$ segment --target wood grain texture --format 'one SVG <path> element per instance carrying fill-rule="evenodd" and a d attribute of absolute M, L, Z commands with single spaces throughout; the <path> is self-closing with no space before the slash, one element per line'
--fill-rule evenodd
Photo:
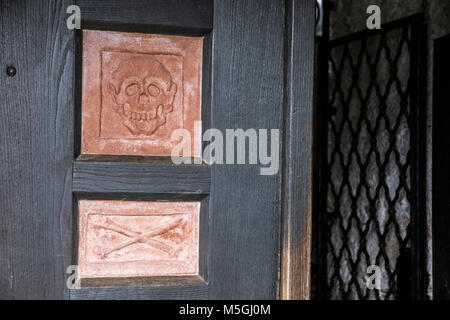
<path fill-rule="evenodd" d="M 66 28 L 66 9 L 71 1 L 28 1 L 6 0 L 0 2 L 1 63 L 0 86 L 1 93 L 0 108 L 0 219 L 0 299 L 61 299 L 69 296 L 65 286 L 65 268 L 69 263 L 71 239 L 71 204 L 73 96 L 73 33 Z M 13 65 L 18 69 L 14 78 L 8 78 L 2 68 L 6 65 Z"/>
<path fill-rule="evenodd" d="M 108 192 L 123 193 L 195 193 L 204 194 L 209 193 L 210 187 L 210 167 L 206 165 L 190 165 L 180 166 L 171 164 L 159 165 L 146 164 L 142 163 L 107 163 L 75 162 L 73 169 L 73 192 L 102 193 Z"/>
<path fill-rule="evenodd" d="M 213 68 L 212 127 L 224 131 L 228 128 L 264 128 L 268 129 L 281 128 L 283 103 L 283 48 L 284 12 L 283 3 L 279 1 L 242 1 L 223 0 L 214 2 Z M 215 165 L 212 171 L 211 201 L 212 219 L 210 236 L 211 250 L 210 269 L 211 299 L 275 299 L 277 294 L 278 263 L 281 211 L 280 188 L 280 173 L 272 176 L 259 176 L 259 166 L 243 165 Z"/>
<path fill-rule="evenodd" d="M 75 59 L 74 52 L 75 32 L 66 29 L 66 8 L 74 2 L 67 1 L 3 0 L 0 4 L 0 15 L 2 63 L 16 65 L 18 74 L 12 79 L 0 73 L 0 86 L 3 97 L 0 103 L 0 236 L 0 298 L 31 299 L 274 299 L 278 297 L 281 243 L 290 242 L 289 264 L 292 284 L 289 292 L 306 292 L 309 266 L 309 251 L 310 137 L 311 131 L 310 112 L 313 58 L 310 43 L 314 26 L 312 4 L 296 1 L 297 7 L 288 9 L 282 1 L 264 1 L 206 0 L 102 1 L 84 0 L 75 2 L 81 6 L 83 26 L 98 29 L 147 32 L 162 32 L 198 35 L 214 30 L 208 37 L 207 56 L 212 58 L 211 85 L 202 97 L 208 106 L 211 98 L 212 112 L 205 115 L 212 127 L 220 129 L 253 128 L 291 130 L 282 140 L 289 145 L 283 152 L 290 159 L 282 164 L 286 168 L 272 176 L 261 176 L 259 165 L 220 165 L 211 167 L 200 165 L 177 166 L 161 161 L 99 158 L 74 162 L 74 101 Z M 92 287 L 69 291 L 66 287 L 66 266 L 73 264 L 74 234 L 72 205 L 76 198 L 155 200 L 201 200 L 209 206 L 202 207 L 201 230 L 201 274 L 206 284 L 174 286 L 146 286 Z M 287 29 L 286 9 L 293 10 L 292 26 Z M 206 76 L 211 65 L 204 63 Z M 286 52 L 287 38 L 292 48 Z M 292 33 L 292 38 L 286 37 L 286 30 Z"/>
<path fill-rule="evenodd" d="M 102 29 L 122 31 L 152 32 L 157 33 L 203 35 L 213 28 L 212 15 L 213 1 L 209 0 L 153 0 L 149 1 L 137 0 L 130 1 L 116 0 L 77 0 L 75 4 L 79 5 L 82 13 L 82 28 L 95 29 Z"/>
<path fill-rule="evenodd" d="M 167 276 L 149 277 L 111 278 L 92 278 L 80 279 L 80 287 L 106 287 L 129 286 L 134 286 L 138 287 L 143 286 L 172 286 L 195 285 L 206 285 L 205 281 L 202 277 L 197 275 L 191 276 Z"/>
<path fill-rule="evenodd" d="M 285 93 L 283 157 L 283 209 L 280 293 L 280 299 L 309 299 L 310 291 L 310 266 L 312 186 L 313 103 L 314 65 L 314 36 L 315 32 L 314 15 L 314 1 L 304 1 L 286 0 L 286 54 Z"/>
<path fill-rule="evenodd" d="M 132 286 L 110 287 L 106 287 L 100 288 L 94 287 L 75 289 L 70 290 L 70 299 L 73 300 L 175 300 L 196 299 L 201 300 L 208 299 L 209 289 L 208 285 L 184 285 L 182 286 L 156 286 L 152 287 L 144 286 Z"/>

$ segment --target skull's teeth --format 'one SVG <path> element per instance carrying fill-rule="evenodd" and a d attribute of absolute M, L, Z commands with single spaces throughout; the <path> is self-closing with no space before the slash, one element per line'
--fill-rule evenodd
<path fill-rule="evenodd" d="M 153 118 L 151 113 L 146 113 L 130 112 L 129 117 L 130 120 L 143 121 L 147 121 L 151 120 L 155 118 L 153 115 Z"/>

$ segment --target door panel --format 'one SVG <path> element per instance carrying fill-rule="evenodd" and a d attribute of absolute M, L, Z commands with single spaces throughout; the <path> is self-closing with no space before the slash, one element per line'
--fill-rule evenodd
<path fill-rule="evenodd" d="M 280 128 L 282 120 L 283 74 L 283 26 L 284 22 L 283 7 L 273 1 L 261 2 L 253 2 L 245 1 L 238 5 L 225 1 L 215 2 L 213 53 L 213 127 L 224 131 L 229 128 L 241 128 L 245 130 L 249 128 Z M 280 230 L 280 174 L 269 176 L 259 176 L 259 167 L 242 165 L 213 166 L 212 177 L 212 251 L 211 298 L 219 298 L 227 295 L 231 298 L 276 299 L 279 242 Z"/>
<path fill-rule="evenodd" d="M 148 205 L 153 201 L 187 202 L 201 202 L 200 216 L 199 249 L 199 278 L 195 279 L 191 276 L 116 278 L 118 279 L 89 279 L 88 286 L 82 284 L 82 288 L 70 290 L 70 299 L 164 299 L 205 299 L 209 297 L 209 275 L 210 267 L 207 262 L 209 256 L 208 241 L 210 218 L 209 210 L 211 182 L 211 167 L 205 164 L 199 165 L 174 165 L 168 157 L 138 157 L 131 155 L 91 155 L 83 154 L 81 132 L 83 124 L 81 120 L 86 96 L 82 92 L 85 84 L 81 81 L 83 72 L 92 72 L 91 68 L 84 70 L 85 65 L 81 58 L 83 56 L 86 33 L 77 31 L 77 102 L 75 106 L 77 122 L 75 127 L 76 145 L 76 157 L 73 167 L 73 177 L 74 207 L 72 264 L 78 265 L 81 258 L 76 248 L 80 240 L 79 235 L 83 232 L 79 209 L 80 201 L 87 200 L 124 200 L 123 204 L 132 204 L 135 200 Z M 82 13 L 82 29 L 107 31 L 134 32 L 152 34 L 169 34 L 204 37 L 204 51 L 202 85 L 202 120 L 208 119 L 211 111 L 210 100 L 210 85 L 211 61 L 207 59 L 211 50 L 210 34 L 212 29 L 212 3 L 204 1 L 137 1 L 131 7 L 127 1 L 114 1 L 106 5 L 108 12 L 96 1 L 79 1 L 79 5 Z M 117 50 L 105 41 L 105 46 L 110 50 Z M 191 57 L 183 57 L 183 64 Z M 133 226 L 125 225 L 128 229 Z"/>
<path fill-rule="evenodd" d="M 225 134 L 225 129 L 280 129 L 280 165 L 275 175 L 260 175 L 260 165 L 175 165 L 166 157 L 148 157 L 101 155 L 81 157 L 81 130 L 82 74 L 90 71 L 82 69 L 82 32 L 66 28 L 67 9 L 74 1 L 8 1 L 1 1 L 2 66 L 14 65 L 18 73 L 14 76 L 0 75 L 0 86 L 3 93 L 0 106 L 0 180 L 0 299 L 266 299 L 308 297 L 311 148 L 314 3 L 310 1 L 183 1 L 179 0 L 127 1 L 75 1 L 80 6 L 82 29 L 203 37 L 202 90 L 202 129 L 217 128 Z M 136 280 L 129 282 L 92 284 L 76 289 L 67 289 L 67 266 L 78 264 L 78 251 L 80 219 L 79 204 L 81 200 L 121 201 L 126 205 L 131 201 L 200 202 L 198 253 L 200 282 L 172 278 L 163 284 Z"/>
<path fill-rule="evenodd" d="M 14 65 L 18 73 L 13 77 L 8 77 L 3 70 L 0 80 L 2 94 L 0 113 L 1 182 L 0 201 L 0 297 L 12 299 L 38 298 L 46 299 L 67 297 L 64 266 L 69 264 L 67 257 L 71 243 L 71 204 L 73 137 L 73 70 L 74 66 L 73 33 L 65 27 L 66 9 L 70 1 L 2 1 L 0 5 L 1 19 L 1 50 L 2 70 L 7 65 Z"/>

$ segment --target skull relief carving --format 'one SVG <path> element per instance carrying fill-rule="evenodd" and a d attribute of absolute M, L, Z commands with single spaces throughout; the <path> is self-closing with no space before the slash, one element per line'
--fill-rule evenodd
<path fill-rule="evenodd" d="M 83 34 L 81 109 L 81 155 L 109 155 L 170 156 L 177 141 L 172 141 L 172 132 L 182 128 L 195 137 L 194 127 L 196 122 L 201 121 L 202 99 L 202 79 L 203 37 L 174 36 L 157 34 L 116 32 L 84 29 Z M 190 154 L 200 157 L 201 139 L 191 139 Z"/>
<path fill-rule="evenodd" d="M 172 77 L 169 71 L 157 60 L 151 57 L 145 56 L 127 59 L 121 62 L 117 68 L 112 73 L 111 81 L 108 86 L 108 90 L 115 105 L 113 110 L 121 117 L 123 125 L 134 135 L 144 135 L 149 136 L 155 133 L 157 129 L 165 124 L 167 115 L 173 111 L 173 105 L 177 91 L 177 85 L 172 81 Z"/>

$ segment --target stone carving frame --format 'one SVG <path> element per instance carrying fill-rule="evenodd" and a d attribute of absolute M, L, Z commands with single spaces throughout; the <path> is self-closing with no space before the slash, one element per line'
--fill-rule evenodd
<path fill-rule="evenodd" d="M 183 128 L 191 133 L 191 156 L 199 157 L 201 151 L 200 140 L 194 141 L 194 121 L 201 121 L 203 37 L 172 36 L 108 31 L 82 30 L 82 43 L 81 142 L 81 155 L 126 155 L 149 156 L 170 156 L 172 148 L 180 141 L 169 141 L 174 129 Z M 157 93 L 167 93 L 167 99 L 156 101 L 147 91 L 143 98 L 149 97 L 148 108 L 135 101 L 126 101 L 125 88 L 119 86 L 134 76 L 141 85 L 136 91 L 145 90 L 154 84 L 160 83 Z M 146 82 L 155 74 L 165 74 L 154 80 L 152 84 Z M 128 125 L 124 123 L 126 113 Z M 118 79 L 113 79 L 119 73 Z M 154 61 L 152 68 L 150 61 Z M 200 146 L 193 146 L 196 142 Z M 144 63 L 147 67 L 146 73 Z"/>
<path fill-rule="evenodd" d="M 114 197 L 102 196 L 96 197 L 79 195 L 74 200 L 74 212 L 77 217 L 74 226 L 74 241 L 77 245 L 73 258 L 73 264 L 78 265 L 78 274 L 82 287 L 95 287 L 131 285 L 164 285 L 205 284 L 208 278 L 207 274 L 209 203 L 209 197 L 198 196 L 171 198 L 171 199 L 152 196 L 148 197 L 126 197 L 126 200 L 119 200 Z M 145 238 L 148 233 L 141 231 L 153 224 L 161 217 L 181 219 L 190 224 L 189 249 L 191 258 L 187 260 L 179 259 L 175 256 L 159 263 L 159 270 L 156 259 L 140 259 L 127 261 L 126 255 L 133 251 L 139 255 L 145 246 L 151 250 L 151 246 L 147 246 L 141 242 L 138 245 L 136 234 L 127 234 L 137 231 Z M 111 217 L 123 220 L 117 224 L 112 220 L 113 231 L 109 231 L 109 236 L 118 234 L 115 231 L 128 233 L 116 241 L 126 245 L 114 253 L 117 255 L 104 260 L 93 258 L 92 246 L 87 246 L 88 232 L 99 221 L 101 225 Z M 137 219 L 142 219 L 154 219 L 145 225 L 136 226 L 126 224 L 126 219 Z M 106 247 L 120 247 L 108 238 Z M 117 262 L 118 253 L 126 259 Z M 179 234 L 180 229 L 176 230 L 171 231 Z M 123 227 L 123 231 L 114 229 L 119 228 Z M 161 237 L 157 237 L 153 238 L 160 241 Z M 127 242 L 133 242 L 129 247 Z M 139 271 L 134 273 L 129 270 Z M 136 250 L 140 245 L 140 249 Z"/>

